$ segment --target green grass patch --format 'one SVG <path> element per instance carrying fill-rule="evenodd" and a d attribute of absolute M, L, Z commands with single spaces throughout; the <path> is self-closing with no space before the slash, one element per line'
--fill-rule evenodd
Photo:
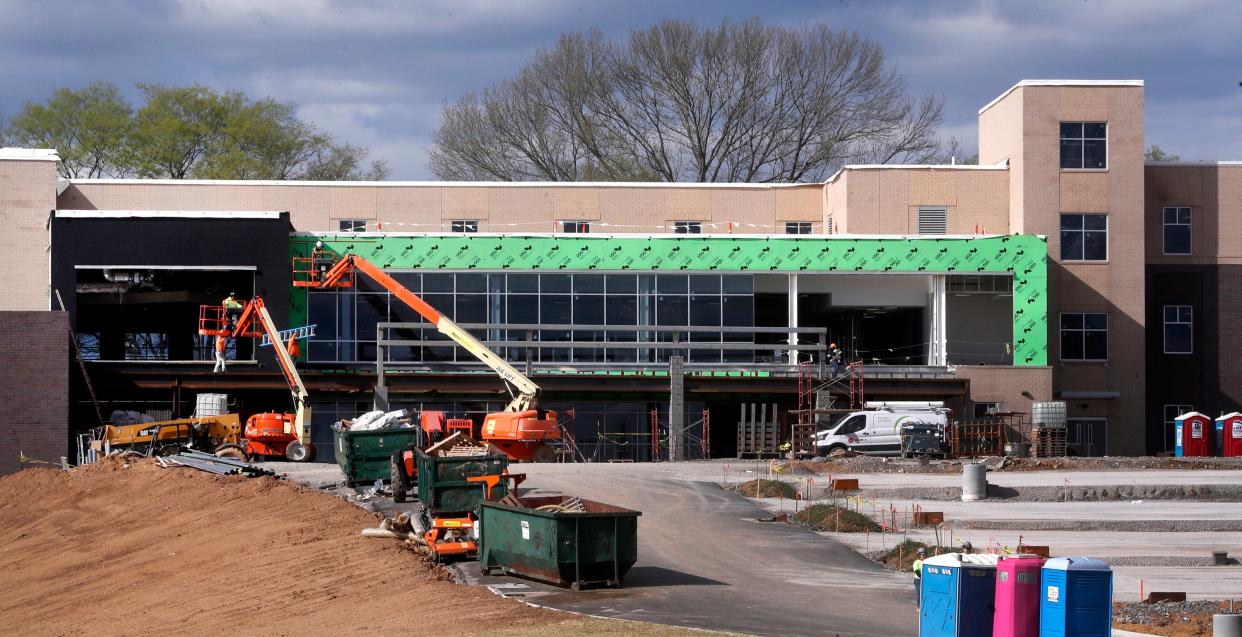
<path fill-rule="evenodd" d="M 846 508 L 827 504 L 815 504 L 801 511 L 795 516 L 795 520 L 817 530 L 835 532 L 862 532 L 866 531 L 879 532 L 881 529 L 880 525 L 865 515 Z"/>
<path fill-rule="evenodd" d="M 933 547 L 917 541 L 907 539 L 884 554 L 879 561 L 895 570 L 905 572 L 912 572 L 912 566 L 917 556 L 917 550 L 921 548 L 926 549 L 927 558 L 938 554 L 937 550 Z M 951 549 L 944 548 L 938 552 L 945 552 Z"/>
<path fill-rule="evenodd" d="M 757 479 L 739 484 L 736 491 L 745 496 L 755 498 L 778 498 L 795 499 L 797 491 L 795 485 L 784 481 L 774 480 Z"/>

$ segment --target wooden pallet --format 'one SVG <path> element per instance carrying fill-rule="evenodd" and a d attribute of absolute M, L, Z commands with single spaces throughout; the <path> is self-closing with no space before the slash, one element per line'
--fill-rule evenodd
<path fill-rule="evenodd" d="M 1067 430 L 1063 428 L 1034 428 L 1031 435 L 1032 447 L 1032 456 L 1036 458 L 1055 457 L 1064 457 L 1066 453 L 1066 438 Z"/>

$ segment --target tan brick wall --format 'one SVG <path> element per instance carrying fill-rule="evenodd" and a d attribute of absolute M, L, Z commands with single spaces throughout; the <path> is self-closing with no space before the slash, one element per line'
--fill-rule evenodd
<path fill-rule="evenodd" d="M 1116 391 L 1120 398 L 1080 402 L 1077 415 L 1108 417 L 1109 453 L 1140 453 L 1144 450 L 1145 410 L 1144 338 L 1145 334 L 1144 254 L 1146 245 L 1144 223 L 1144 100 L 1142 87 L 1027 86 L 1022 88 L 1022 220 L 1024 232 L 1047 235 L 1050 261 L 1050 360 L 1055 366 L 1054 383 L 1056 391 Z M 1109 314 L 1109 359 L 1105 364 L 1060 361 L 1059 315 L 1063 312 L 1103 311 Z M 1060 212 L 1096 212 L 1109 214 L 1109 261 L 1102 263 L 1065 263 L 1060 261 Z M 1066 121 L 1106 121 L 1109 125 L 1108 169 L 1103 171 L 1062 171 L 1059 160 L 1059 123 Z"/>
<path fill-rule="evenodd" d="M 56 204 L 56 163 L 49 161 L 0 160 L 0 238 L 0 311 L 33 310 L 48 310 L 52 307 L 49 288 L 50 280 L 48 219 Z"/>
<path fill-rule="evenodd" d="M 68 315 L 63 312 L 33 311 L 0 311 L 0 367 L 6 374 L 3 397 L 0 401 L 0 475 L 12 473 L 22 468 L 18 460 L 22 454 L 40 461 L 58 463 L 60 457 L 68 454 L 69 360 L 69 333 Z"/>
<path fill-rule="evenodd" d="M 1005 411 L 1030 413 L 1032 400 L 1022 396 L 1023 391 L 1029 392 L 1036 401 L 1054 400 L 1053 393 L 1053 371 L 1051 367 L 958 366 L 956 373 L 957 377 L 969 379 L 969 399 L 974 402 L 1001 402 Z"/>
<path fill-rule="evenodd" d="M 981 164 L 997 164 L 1008 160 L 1009 230 L 1014 233 L 1026 233 L 1023 225 L 1025 186 L 1024 158 L 1023 103 L 1023 87 L 1019 87 L 979 115 L 979 160 Z"/>
<path fill-rule="evenodd" d="M 985 231 L 992 234 L 1007 234 L 1009 223 L 1007 170 L 935 169 L 847 169 L 848 181 L 843 181 L 844 175 L 828 187 L 830 191 L 829 199 L 835 222 L 846 232 L 857 234 L 917 234 L 917 208 L 940 206 L 947 208 L 949 234 L 968 234 Z M 848 209 L 848 228 L 837 216 L 837 209 Z M 844 202 L 840 201 L 840 191 L 844 191 Z"/>
<path fill-rule="evenodd" d="M 1146 248 L 1147 262 L 1153 264 L 1242 264 L 1242 236 L 1235 231 L 1242 226 L 1242 165 L 1150 165 L 1146 167 Z M 1191 207 L 1191 254 L 1187 256 L 1165 256 L 1163 241 L 1163 207 Z"/>

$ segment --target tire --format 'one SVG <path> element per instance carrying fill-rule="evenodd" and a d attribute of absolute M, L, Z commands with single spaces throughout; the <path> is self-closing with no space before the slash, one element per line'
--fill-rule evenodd
<path fill-rule="evenodd" d="M 213 451 L 213 455 L 218 457 L 235 459 L 244 462 L 250 462 L 251 458 L 244 448 L 240 445 L 231 443 L 225 443 L 216 447 Z"/>
<path fill-rule="evenodd" d="M 838 458 L 846 456 L 846 448 L 842 445 L 834 445 L 828 449 L 827 454 L 828 457 Z"/>
<path fill-rule="evenodd" d="M 287 460 L 294 462 L 307 462 L 314 458 L 314 449 L 313 445 L 303 445 L 297 441 L 292 441 L 287 444 L 285 451 L 285 456 Z"/>
<path fill-rule="evenodd" d="M 403 455 L 402 451 L 398 451 L 393 454 L 391 458 L 391 466 L 390 471 L 392 496 L 395 503 L 406 503 L 409 486 L 408 479 L 405 474 Z"/>

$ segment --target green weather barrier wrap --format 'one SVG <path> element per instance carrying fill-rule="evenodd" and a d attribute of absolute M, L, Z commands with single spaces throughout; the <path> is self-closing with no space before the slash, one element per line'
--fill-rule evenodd
<path fill-rule="evenodd" d="M 1013 273 L 1014 364 L 1018 366 L 1047 366 L 1047 240 L 1035 234 L 961 238 L 953 237 L 883 238 L 701 235 L 691 236 L 433 234 L 429 235 L 315 235 L 299 233 L 290 237 L 291 257 L 307 257 L 316 240 L 322 240 L 326 248 L 337 253 L 354 252 L 383 267 L 401 270 L 498 271 L 662 271 L 898 273 Z M 291 297 L 290 324 L 306 324 L 306 294 L 295 289 Z"/>

